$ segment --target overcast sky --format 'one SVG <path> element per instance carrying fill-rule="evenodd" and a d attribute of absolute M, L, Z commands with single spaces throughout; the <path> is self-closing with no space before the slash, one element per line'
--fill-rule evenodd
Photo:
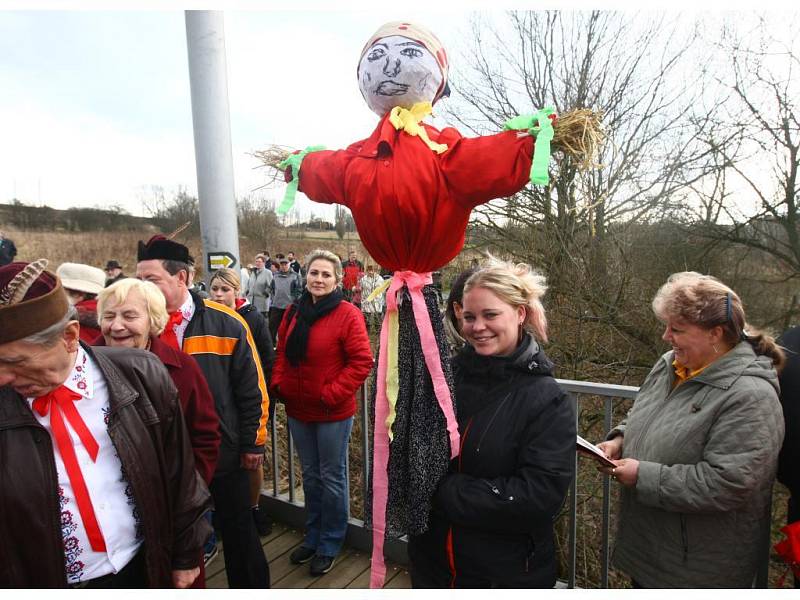
<path fill-rule="evenodd" d="M 160 186 L 169 196 L 182 187 L 196 195 L 196 180 L 183 6 L 145 0 L 135 6 L 147 8 L 171 6 L 171 10 L 101 11 L 108 4 L 63 2 L 4 4 L 0 4 L 0 28 L 0 203 L 15 197 L 26 203 L 57 207 L 121 205 L 133 214 L 143 214 L 142 200 L 152 196 L 151 186 Z M 409 20 L 426 25 L 438 35 L 454 62 L 475 8 L 508 7 L 508 2 L 474 3 L 402 3 L 402 8 L 375 10 L 366 7 L 399 5 L 394 3 L 348 3 L 345 10 L 330 10 L 330 3 L 294 1 L 292 11 L 243 9 L 270 4 L 238 3 L 224 13 L 236 197 L 245 197 L 265 182 L 263 170 L 254 169 L 258 164 L 248 153 L 274 142 L 300 148 L 316 143 L 335 149 L 370 135 L 378 120 L 360 97 L 355 72 L 363 42 L 382 24 L 392 20 Z M 303 218 L 313 209 L 318 214 L 330 215 L 330 208 L 312 203 L 299 194 L 298 209 Z M 561 7 L 586 8 L 600 4 L 575 1 L 557 3 Z M 283 189 L 257 192 L 279 199 Z M 74 10 L 18 10 L 22 7 L 65 8 Z M 675 3 L 657 2 L 654 6 L 674 9 Z M 610 7 L 627 6 L 627 2 L 603 3 Z M 544 8 L 545 4 L 526 2 L 528 7 Z"/>
<path fill-rule="evenodd" d="M 118 204 L 140 215 L 142 198 L 151 195 L 150 186 L 161 186 L 170 194 L 182 186 L 196 194 L 196 185 L 184 11 L 103 12 L 85 11 L 0 11 L 0 203 L 15 197 L 26 203 L 45 204 L 59 208 Z M 384 22 L 401 19 L 424 23 L 438 35 L 446 47 L 469 22 L 469 12 L 403 11 L 235 11 L 224 12 L 234 167 L 237 197 L 246 195 L 265 182 L 263 170 L 253 170 L 257 163 L 248 153 L 274 142 L 300 148 L 317 143 L 336 149 L 369 135 L 378 121 L 361 98 L 355 74 L 360 51 L 367 38 Z M 303 199 L 298 207 L 304 212 L 315 206 L 319 215 L 326 208 Z M 283 190 L 265 190 L 258 192 L 277 197 Z"/>

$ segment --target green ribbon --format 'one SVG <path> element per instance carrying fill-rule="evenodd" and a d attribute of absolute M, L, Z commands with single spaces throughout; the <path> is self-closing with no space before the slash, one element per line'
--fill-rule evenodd
<path fill-rule="evenodd" d="M 554 134 L 552 123 L 548 116 L 555 113 L 554 107 L 546 107 L 531 115 L 521 115 L 508 120 L 504 125 L 504 130 L 527 130 L 536 140 L 530 174 L 531 183 L 535 185 L 549 185 L 549 173 L 550 147 Z"/>
<path fill-rule="evenodd" d="M 325 149 L 324 146 L 319 145 L 317 146 L 309 146 L 296 154 L 292 154 L 278 165 L 279 169 L 284 170 L 289 167 L 292 167 L 293 180 L 288 183 L 284 197 L 276 212 L 278 216 L 284 215 L 293 207 L 299 183 L 299 175 L 302 162 L 307 154 Z"/>

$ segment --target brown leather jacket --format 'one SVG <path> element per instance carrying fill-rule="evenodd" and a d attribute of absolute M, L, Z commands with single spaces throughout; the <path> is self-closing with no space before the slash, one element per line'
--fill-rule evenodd
<path fill-rule="evenodd" d="M 171 587 L 171 570 L 198 567 L 202 547 L 210 532 L 210 527 L 203 515 L 211 506 L 209 490 L 197 472 L 174 385 L 159 359 L 147 351 L 113 348 L 90 348 L 84 345 L 84 349 L 93 357 L 106 379 L 110 400 L 109 434 L 128 477 L 141 520 L 148 586 L 162 588 Z M 51 438 L 35 419 L 27 402 L 9 387 L 0 387 L 0 587 L 24 587 L 45 588 L 66 586 L 65 559 L 61 531 L 56 472 Z"/>

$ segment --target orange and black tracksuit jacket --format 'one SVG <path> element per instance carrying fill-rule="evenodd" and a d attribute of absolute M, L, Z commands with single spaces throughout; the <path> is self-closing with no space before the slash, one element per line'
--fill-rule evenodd
<path fill-rule="evenodd" d="M 269 411 L 269 399 L 262 365 L 253 336 L 245 320 L 234 310 L 190 292 L 195 305 L 195 312 L 185 331 L 182 350 L 195 358 L 204 374 L 214 399 L 220 422 L 221 442 L 216 475 L 223 474 L 239 468 L 241 453 L 262 453 L 266 442 L 266 427 Z"/>
<path fill-rule="evenodd" d="M 574 399 L 563 391 L 551 375 L 552 364 L 529 335 L 510 357 L 481 357 L 468 345 L 454 360 L 455 396 L 461 443 L 460 453 L 451 463 L 449 473 L 442 479 L 435 495 L 429 531 L 419 536 L 411 536 L 409 547 L 412 583 L 416 587 L 553 587 L 556 577 L 553 520 L 563 503 L 574 473 L 576 428 Z"/>

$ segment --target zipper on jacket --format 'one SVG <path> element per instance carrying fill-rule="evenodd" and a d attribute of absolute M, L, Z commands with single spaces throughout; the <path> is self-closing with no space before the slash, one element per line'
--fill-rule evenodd
<path fill-rule="evenodd" d="M 528 546 L 526 554 L 525 563 L 525 571 L 526 573 L 530 572 L 530 564 L 531 560 L 535 555 L 535 544 L 533 539 L 529 535 L 528 540 Z"/>
<path fill-rule="evenodd" d="M 445 551 L 448 561 L 448 565 L 451 575 L 450 588 L 455 588 L 455 584 L 457 575 L 455 564 L 455 558 L 453 544 L 453 527 L 449 526 L 446 538 L 445 547 Z M 461 472 L 462 464 L 463 449 L 466 438 L 472 423 L 472 417 L 468 422 L 463 434 L 460 438 L 458 462 L 458 472 Z"/>
<path fill-rule="evenodd" d="M 446 551 L 448 559 L 448 564 L 451 574 L 450 587 L 451 589 L 455 588 L 456 577 L 457 575 L 455 565 L 455 561 L 453 545 L 453 530 L 452 525 L 448 530 L 446 541 Z"/>
<path fill-rule="evenodd" d="M 467 435 L 473 422 L 473 418 L 470 418 L 466 426 L 463 434 L 460 438 L 459 450 L 458 461 L 458 471 L 461 472 L 462 470 L 462 465 L 463 449 Z"/>
<path fill-rule="evenodd" d="M 509 392 L 498 405 L 489 422 L 482 433 L 481 437 L 479 439 L 476 449 L 476 453 L 479 453 L 482 442 L 492 425 L 500 410 L 504 404 L 508 399 L 512 393 Z"/>

